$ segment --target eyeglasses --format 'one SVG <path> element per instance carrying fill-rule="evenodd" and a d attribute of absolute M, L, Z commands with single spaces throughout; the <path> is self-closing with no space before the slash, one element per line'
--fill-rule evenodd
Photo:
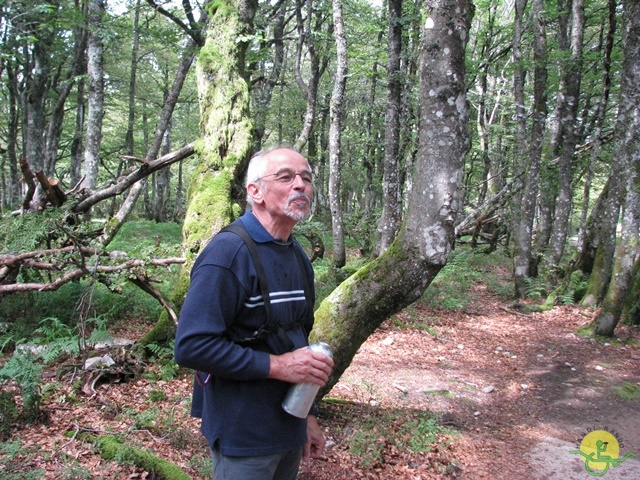
<path fill-rule="evenodd" d="M 313 179 L 311 172 L 306 171 L 300 172 L 296 172 L 291 169 L 283 169 L 275 173 L 266 175 L 265 175 L 256 179 L 255 182 L 264 179 L 268 177 L 274 177 L 274 181 L 285 185 L 289 185 L 293 183 L 298 174 L 305 184 L 312 185 Z"/>

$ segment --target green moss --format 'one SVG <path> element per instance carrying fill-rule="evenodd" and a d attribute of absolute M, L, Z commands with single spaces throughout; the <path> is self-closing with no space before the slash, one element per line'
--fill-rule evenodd
<path fill-rule="evenodd" d="M 108 435 L 96 438 L 95 442 L 101 452 L 102 457 L 106 460 L 113 460 L 123 462 L 131 462 L 148 472 L 152 473 L 154 478 L 166 480 L 189 480 L 190 478 L 180 467 L 157 456 L 147 451 L 128 445 L 124 444 L 115 436 Z"/>
<path fill-rule="evenodd" d="M 158 321 L 153 328 L 136 343 L 140 348 L 150 344 L 156 344 L 163 345 L 175 337 L 175 325 L 164 308 Z"/>
<path fill-rule="evenodd" d="M 212 17 L 215 15 L 223 17 L 229 16 L 235 14 L 236 9 L 233 3 L 229 0 L 214 0 L 205 5 L 210 17 Z"/>
<path fill-rule="evenodd" d="M 625 400 L 636 400 L 640 399 L 640 384 L 630 382 L 626 381 L 622 386 L 616 386 L 612 388 L 618 396 Z"/>

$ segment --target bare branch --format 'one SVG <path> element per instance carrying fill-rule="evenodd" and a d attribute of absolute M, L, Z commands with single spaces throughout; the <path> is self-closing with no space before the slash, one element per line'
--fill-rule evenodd
<path fill-rule="evenodd" d="M 65 284 L 88 275 L 99 273 L 103 274 L 116 273 L 127 270 L 148 265 L 167 267 L 172 264 L 181 264 L 185 262 L 185 258 L 179 257 L 169 257 L 171 258 L 146 260 L 132 259 L 117 265 L 102 265 L 86 266 L 69 271 L 59 278 L 49 283 L 16 283 L 5 285 L 0 285 L 0 293 L 13 293 L 31 291 L 55 291 Z M 17 255 L 6 255 L 0 256 L 0 266 L 14 267 L 20 265 L 46 270 L 61 270 L 64 265 L 60 264 L 30 261 L 30 259 L 54 252 L 61 253 L 73 251 L 76 247 L 65 247 L 65 248 L 31 252 Z M 84 251 L 93 252 L 90 248 Z"/>
<path fill-rule="evenodd" d="M 134 272 L 135 278 L 130 279 L 131 282 L 158 300 L 169 316 L 173 321 L 176 326 L 178 323 L 178 317 L 168 300 L 164 298 L 161 292 L 151 285 L 151 282 L 148 276 L 143 272 L 137 270 Z"/>
<path fill-rule="evenodd" d="M 195 152 L 194 141 L 178 150 L 165 155 L 153 161 L 148 161 L 132 172 L 128 175 L 119 179 L 117 183 L 97 191 L 82 200 L 73 207 L 74 213 L 83 213 L 87 211 L 94 205 L 105 199 L 121 193 L 125 191 L 137 182 L 158 170 L 191 156 Z"/>
<path fill-rule="evenodd" d="M 147 3 L 160 14 L 166 17 L 175 23 L 197 43 L 200 47 L 204 46 L 205 41 L 197 22 L 196 23 L 193 14 L 193 10 L 188 0 L 183 0 L 183 6 L 186 15 L 189 21 L 189 25 L 186 24 L 180 19 L 155 2 L 155 0 L 147 0 Z M 201 23 L 206 22 L 206 13 L 204 10 L 201 14 Z"/>

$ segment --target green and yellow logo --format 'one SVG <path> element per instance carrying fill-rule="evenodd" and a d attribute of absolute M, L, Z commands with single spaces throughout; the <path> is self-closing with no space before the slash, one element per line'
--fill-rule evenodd
<path fill-rule="evenodd" d="M 617 467 L 630 457 L 636 457 L 635 453 L 631 452 L 627 453 L 624 457 L 619 458 L 621 446 L 614 432 L 606 430 L 593 430 L 586 434 L 582 440 L 579 450 L 573 450 L 568 453 L 573 454 L 577 454 L 581 455 L 585 463 L 585 469 L 590 475 L 598 477 L 604 475 L 608 471 L 610 467 Z"/>

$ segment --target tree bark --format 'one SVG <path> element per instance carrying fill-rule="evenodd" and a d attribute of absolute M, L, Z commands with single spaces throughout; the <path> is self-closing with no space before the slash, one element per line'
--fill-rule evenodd
<path fill-rule="evenodd" d="M 546 58 L 546 34 L 544 24 L 544 6 L 542 0 L 533 0 L 534 65 L 534 100 L 532 116 L 531 136 L 529 144 L 528 161 L 528 167 L 518 220 L 514 233 L 514 274 L 515 294 L 516 298 L 524 298 L 527 286 L 525 281 L 530 275 L 530 267 L 532 248 L 533 227 L 538 194 L 539 177 L 542 152 L 542 144 L 547 113 L 547 104 L 546 87 L 547 81 Z"/>
<path fill-rule="evenodd" d="M 603 128 L 607 115 L 607 111 L 611 87 L 611 56 L 613 49 L 615 37 L 616 23 L 616 0 L 608 0 L 609 16 L 609 26 L 605 41 L 603 64 L 604 69 L 603 78 L 603 84 L 604 86 L 601 98 L 597 108 L 595 123 L 595 130 L 593 134 L 592 146 L 589 164 L 584 184 L 583 193 L 583 206 L 580 219 L 580 226 L 577 241 L 579 252 L 582 252 L 585 247 L 585 232 L 587 224 L 589 203 L 591 192 L 592 181 L 595 174 L 596 167 L 603 139 Z"/>
<path fill-rule="evenodd" d="M 577 135 L 578 121 L 577 117 L 580 95 L 580 89 L 582 73 L 582 56 L 585 17 L 584 12 L 584 0 L 572 0 L 570 56 L 565 75 L 566 90 L 565 94 L 566 102 L 562 118 L 563 126 L 562 150 L 559 158 L 558 179 L 559 192 L 556 202 L 555 219 L 550 240 L 549 250 L 544 262 L 549 271 L 557 270 L 563 255 L 569 229 L 569 219 L 572 207 L 573 187 L 573 165 L 575 158 L 575 149 L 578 142 Z"/>
<path fill-rule="evenodd" d="M 87 128 L 84 158 L 84 174 L 83 187 L 91 191 L 96 187 L 100 157 L 100 147 L 102 140 L 102 128 L 104 101 L 103 45 L 101 36 L 102 20 L 106 10 L 104 0 L 89 0 L 88 51 L 87 55 L 88 63 L 87 71 L 88 75 L 88 95 Z"/>
<path fill-rule="evenodd" d="M 334 268 L 342 268 L 346 263 L 346 253 L 344 239 L 343 215 L 340 191 L 341 137 L 341 129 L 344 112 L 344 97 L 346 82 L 346 76 L 348 68 L 347 61 L 347 44 L 344 29 L 341 0 L 332 0 L 333 10 L 334 32 L 337 54 L 337 63 L 330 109 L 329 156 L 329 199 L 331 211 L 333 238 Z"/>
<path fill-rule="evenodd" d="M 270 72 L 263 75 L 253 84 L 252 93 L 255 105 L 252 111 L 255 125 L 254 132 L 254 141 L 256 146 L 256 150 L 260 148 L 267 128 L 266 124 L 274 88 L 279 83 L 284 66 L 285 56 L 285 50 L 284 39 L 286 23 L 285 18 L 287 11 L 287 3 L 283 1 L 278 3 L 275 7 L 274 17 L 268 16 L 266 20 L 267 25 L 262 27 L 266 29 L 270 27 L 273 31 L 272 40 L 269 42 L 273 44 L 274 53 L 273 57 L 270 61 Z M 267 68 L 264 64 L 260 66 L 264 72 Z M 262 48 L 266 48 L 263 44 Z"/>
<path fill-rule="evenodd" d="M 373 254 L 374 258 L 384 253 L 395 240 L 401 220 L 402 209 L 399 152 L 399 143 L 402 84 L 400 68 L 400 59 L 402 48 L 402 24 L 400 20 L 402 16 L 402 0 L 388 0 L 389 21 L 388 36 L 387 99 L 387 109 L 385 117 L 385 152 L 383 168 L 383 209 L 377 225 L 377 236 Z"/>
<path fill-rule="evenodd" d="M 303 20 L 301 9 L 301 5 L 297 5 L 298 31 L 299 37 L 296 55 L 295 70 L 296 79 L 306 99 L 306 111 L 304 117 L 303 125 L 300 134 L 294 143 L 294 149 L 300 152 L 308 140 L 312 132 L 315 120 L 315 112 L 317 100 L 317 95 L 321 77 L 328 63 L 328 57 L 325 58 L 321 67 L 314 39 L 314 34 L 311 30 L 312 19 L 314 18 L 313 0 L 306 0 L 307 12 L 306 20 Z M 308 46 L 309 64 L 310 73 L 308 84 L 305 84 L 301 74 L 302 54 L 303 46 L 305 39 Z"/>
<path fill-rule="evenodd" d="M 415 185 L 410 198 L 405 220 L 396 241 L 386 252 L 341 284 L 318 308 L 312 339 L 329 342 L 334 355 L 335 364 L 333 378 L 321 391 L 321 395 L 329 391 L 350 363 L 362 343 L 388 317 L 418 299 L 446 262 L 453 245 L 455 218 L 461 208 L 459 195 L 464 157 L 470 146 L 470 139 L 466 130 L 468 121 L 464 61 L 473 6 L 465 0 L 433 0 L 425 3 L 422 8 L 424 29 L 421 44 L 420 77 L 420 95 L 421 113 L 418 154 L 414 178 Z"/>
<path fill-rule="evenodd" d="M 139 20 L 140 14 L 140 6 L 141 0 L 137 0 L 134 7 L 133 30 L 133 43 L 131 53 L 130 73 L 129 82 L 128 114 L 127 129 L 125 137 L 125 155 L 134 155 L 134 133 L 135 111 L 135 106 L 136 84 L 140 38 Z"/>
<path fill-rule="evenodd" d="M 616 250 L 612 279 L 601 309 L 593 323 L 593 327 L 595 335 L 612 336 L 619 321 L 631 282 L 633 267 L 638 255 L 638 236 L 640 221 L 640 151 L 638 147 L 640 143 L 640 3 L 636 1 L 624 3 L 624 10 L 627 23 L 624 34 L 623 45 L 624 59 L 623 63 L 618 117 L 616 123 L 616 130 L 618 137 L 616 142 L 618 155 L 622 157 L 624 163 L 625 195 L 622 219 L 622 227 L 621 238 Z"/>
<path fill-rule="evenodd" d="M 249 116 L 250 99 L 248 78 L 245 68 L 246 41 L 238 41 L 239 38 L 248 38 L 252 32 L 254 16 L 258 5 L 257 0 L 223 0 L 210 5 L 205 44 L 200 51 L 197 66 L 197 75 L 201 116 L 201 130 L 203 138 L 198 145 L 200 160 L 193 174 L 189 189 L 187 210 L 183 226 L 183 250 L 186 260 L 175 286 L 173 294 L 173 304 L 179 312 L 189 285 L 189 275 L 196 256 L 206 245 L 212 236 L 242 212 L 239 205 L 234 202 L 234 186 L 249 159 L 253 143 L 253 125 Z M 175 327 L 168 315 L 163 314 L 154 327 L 139 343 L 144 345 L 150 342 L 163 342 L 175 335 Z"/>

